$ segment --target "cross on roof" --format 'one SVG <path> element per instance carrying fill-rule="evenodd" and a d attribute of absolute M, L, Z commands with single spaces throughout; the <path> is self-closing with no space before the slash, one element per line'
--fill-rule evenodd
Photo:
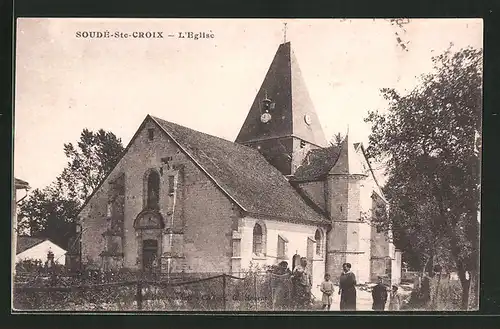
<path fill-rule="evenodd" d="M 284 23 L 284 29 L 283 27 L 284 35 L 284 43 L 286 43 L 286 37 L 287 27 L 287 23 Z"/>

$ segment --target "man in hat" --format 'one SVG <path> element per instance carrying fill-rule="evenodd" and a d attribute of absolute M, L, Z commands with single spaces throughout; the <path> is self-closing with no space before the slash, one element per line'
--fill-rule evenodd
<path fill-rule="evenodd" d="M 372 308 L 373 310 L 382 311 L 385 309 L 385 305 L 387 301 L 388 296 L 387 289 L 383 282 L 383 278 L 379 275 L 377 285 L 372 288 L 372 293 L 373 303 Z"/>

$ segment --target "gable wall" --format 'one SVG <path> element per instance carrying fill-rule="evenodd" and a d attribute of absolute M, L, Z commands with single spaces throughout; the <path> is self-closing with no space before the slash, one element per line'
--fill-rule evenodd
<path fill-rule="evenodd" d="M 165 157 L 173 157 L 169 165 L 184 165 L 176 188 L 177 192 L 174 214 L 174 227 L 184 231 L 184 259 L 181 266 L 185 271 L 223 271 L 229 269 L 229 254 L 231 250 L 230 238 L 234 205 L 199 168 L 171 141 L 167 137 L 153 121 L 147 121 L 145 126 L 130 146 L 127 152 L 85 208 L 80 215 L 85 218 L 82 223 L 82 260 L 85 262 L 89 260 L 99 263 L 99 253 L 104 250 L 104 238 L 100 235 L 106 228 L 106 212 L 109 182 L 118 177 L 121 173 L 125 173 L 125 201 L 124 224 L 124 267 L 136 269 L 139 255 L 136 233 L 133 224 L 136 217 L 143 209 L 144 199 L 144 181 L 147 170 L 153 168 L 159 172 L 162 167 L 164 175 L 160 175 L 160 196 L 159 200 L 160 210 L 164 218 L 168 220 L 167 212 L 172 205 L 168 195 L 168 176 L 171 172 L 161 159 Z M 148 141 L 148 128 L 154 129 L 154 141 Z"/>

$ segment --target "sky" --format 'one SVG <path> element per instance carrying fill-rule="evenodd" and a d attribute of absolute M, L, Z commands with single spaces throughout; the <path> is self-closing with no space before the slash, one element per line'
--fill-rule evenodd
<path fill-rule="evenodd" d="M 55 180 L 67 163 L 63 150 L 64 143 L 76 143 L 83 129 L 97 130 L 102 128 L 116 134 L 126 146 L 147 114 L 226 139 L 234 141 L 258 91 L 278 47 L 284 38 L 284 23 L 287 23 L 286 38 L 290 42 L 327 139 L 339 132 L 344 134 L 349 130 L 349 139 L 367 144 L 371 126 L 363 122 L 369 110 L 384 110 L 387 106 L 380 93 L 380 88 L 394 88 L 404 94 L 417 85 L 419 76 L 432 70 L 431 58 L 443 52 L 453 43 L 453 51 L 469 46 L 483 48 L 483 25 L 481 19 L 413 19 L 404 26 L 406 33 L 382 19 L 320 19 L 265 20 L 261 19 L 154 19 L 24 18 L 17 21 L 15 88 L 14 175 L 29 182 L 33 188 L 43 188 Z M 106 38 L 94 39 L 77 37 L 77 31 L 107 31 L 111 33 L 162 32 L 165 38 Z M 213 38 L 199 39 L 178 38 L 179 32 L 188 32 L 213 34 Z M 395 33 L 399 33 L 408 45 L 408 51 L 403 51 L 397 42 Z"/>

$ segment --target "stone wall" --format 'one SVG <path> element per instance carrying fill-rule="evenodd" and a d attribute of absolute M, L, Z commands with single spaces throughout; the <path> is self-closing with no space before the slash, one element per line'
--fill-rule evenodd
<path fill-rule="evenodd" d="M 231 240 L 233 217 L 238 214 L 237 209 L 228 198 L 195 163 L 190 160 L 178 147 L 152 120 L 148 119 L 134 138 L 126 153 L 92 198 L 80 215 L 82 224 L 82 258 L 84 263 L 100 263 L 99 255 L 104 249 L 104 240 L 101 235 L 106 229 L 106 217 L 109 183 L 121 174 L 125 175 L 124 240 L 124 266 L 131 269 L 139 269 L 141 255 L 139 234 L 134 227 L 134 221 L 145 205 L 145 192 L 148 172 L 155 169 L 160 175 L 159 211 L 165 220 L 165 225 L 175 231 L 177 236 L 175 240 L 183 243 L 182 256 L 173 261 L 175 270 L 181 270 L 197 272 L 229 271 L 232 251 Z M 172 214 L 172 196 L 169 192 L 169 178 L 173 172 L 177 175 L 175 208 Z M 153 140 L 149 140 L 150 128 L 153 135 Z M 160 239 L 160 249 L 164 239 Z M 165 235 L 166 231 L 158 233 Z M 177 237 L 182 233 L 182 238 Z"/>

